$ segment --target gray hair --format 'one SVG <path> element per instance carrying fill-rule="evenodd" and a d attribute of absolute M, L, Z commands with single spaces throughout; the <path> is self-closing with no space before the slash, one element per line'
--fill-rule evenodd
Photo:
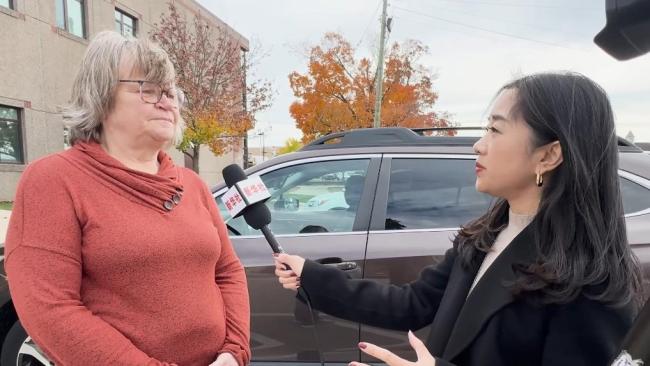
<path fill-rule="evenodd" d="M 89 45 L 84 55 L 73 85 L 70 104 L 63 108 L 63 115 L 64 125 L 69 129 L 70 145 L 80 141 L 94 140 L 99 142 L 102 132 L 102 122 L 113 107 L 115 89 L 118 84 L 120 63 L 125 62 L 130 63 L 131 72 L 141 72 L 146 80 L 165 85 L 174 84 L 176 75 L 168 54 L 156 44 L 148 40 L 129 37 L 125 37 L 115 31 L 102 31 L 96 35 Z M 176 144 L 181 141 L 185 122 L 180 118 L 176 125 L 176 131 L 172 143 Z"/>

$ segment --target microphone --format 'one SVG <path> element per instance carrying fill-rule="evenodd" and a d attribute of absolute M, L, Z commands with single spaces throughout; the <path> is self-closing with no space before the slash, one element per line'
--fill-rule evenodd
<path fill-rule="evenodd" d="M 256 177 L 248 178 L 242 168 L 236 164 L 231 164 L 223 169 L 222 172 L 226 185 L 230 188 L 227 193 L 222 196 L 222 201 L 228 210 L 232 217 L 237 217 L 243 214 L 245 220 L 248 225 L 257 230 L 261 230 L 274 253 L 284 253 L 283 249 L 278 242 L 268 226 L 271 221 L 271 215 L 270 211 L 264 202 L 271 196 L 260 177 Z"/>
<path fill-rule="evenodd" d="M 236 164 L 232 164 L 223 168 L 222 173 L 225 182 L 229 189 L 221 198 L 224 204 L 233 218 L 243 214 L 245 220 L 248 225 L 257 230 L 261 230 L 271 248 L 274 253 L 285 253 L 268 226 L 271 221 L 271 215 L 270 211 L 264 202 L 271 196 L 260 177 L 248 177 L 241 167 Z M 311 303 L 308 295 L 302 286 L 298 288 L 298 292 L 307 305 L 312 319 L 313 327 L 313 334 L 321 366 L 324 366 L 324 360 L 322 352 L 320 348 L 315 319 Z M 286 263 L 284 269 L 290 269 Z"/>

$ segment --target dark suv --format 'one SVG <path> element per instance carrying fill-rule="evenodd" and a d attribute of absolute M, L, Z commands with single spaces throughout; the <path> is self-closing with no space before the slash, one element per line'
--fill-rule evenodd
<path fill-rule="evenodd" d="M 273 195 L 267 202 L 273 216 L 272 229 L 285 250 L 338 268 L 357 278 L 367 278 L 386 283 L 403 284 L 415 279 L 422 268 L 440 260 L 460 225 L 483 214 L 491 203 L 491 198 L 475 190 L 475 156 L 472 147 L 477 137 L 424 136 L 439 131 L 398 128 L 356 130 L 329 135 L 306 146 L 299 152 L 281 156 L 249 169 L 247 174 L 260 176 Z M 279 285 L 273 273 L 273 263 L 269 247 L 260 233 L 247 226 L 242 218 L 231 219 L 219 198 L 227 188 L 222 183 L 212 190 L 230 231 L 232 242 L 246 269 L 250 292 L 252 317 L 251 342 L 254 364 L 273 362 L 294 362 L 302 364 L 318 364 L 320 352 L 326 363 L 337 364 L 363 358 L 356 345 L 361 340 L 372 342 L 388 348 L 405 357 L 413 357 L 405 334 L 362 325 L 316 312 L 312 315 L 307 307 Z M 620 138 L 620 177 L 629 241 L 643 265 L 647 277 L 650 272 L 650 157 L 632 144 Z M 15 326 L 4 343 L 3 355 L 15 360 L 21 345 L 24 353 L 34 352 L 34 346 L 24 342 L 25 335 L 16 319 L 6 288 L 0 293 L 5 301 L 1 316 L 2 335 Z M 429 330 L 424 329 L 417 332 L 423 337 Z"/>

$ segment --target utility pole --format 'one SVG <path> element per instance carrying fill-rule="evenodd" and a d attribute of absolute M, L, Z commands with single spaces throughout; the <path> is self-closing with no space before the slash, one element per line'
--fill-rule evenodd
<path fill-rule="evenodd" d="M 242 100 L 243 110 L 246 115 L 247 112 L 247 74 L 247 67 L 246 54 L 247 50 L 242 47 L 242 73 L 243 71 L 242 80 Z M 243 148 L 243 163 L 242 165 L 244 169 L 249 168 L 249 156 L 248 139 L 248 135 L 247 130 L 244 135 Z"/>
<path fill-rule="evenodd" d="M 383 79 L 384 57 L 384 49 L 386 33 L 387 4 L 388 0 L 383 0 L 383 8 L 381 20 L 381 26 L 380 39 L 379 52 L 377 60 L 378 64 L 376 76 L 376 92 L 374 116 L 374 120 L 373 127 L 377 128 L 381 126 L 381 111 L 382 93 Z"/>

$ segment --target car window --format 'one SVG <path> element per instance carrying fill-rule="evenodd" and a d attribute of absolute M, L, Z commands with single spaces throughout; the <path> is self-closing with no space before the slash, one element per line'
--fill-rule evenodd
<path fill-rule="evenodd" d="M 624 211 L 625 214 L 630 214 L 645 210 L 650 209 L 650 191 L 646 188 L 636 183 L 624 178 L 620 178 L 620 187 Z"/>
<path fill-rule="evenodd" d="M 272 215 L 271 230 L 276 234 L 293 234 L 323 232 L 343 232 L 352 231 L 369 164 L 369 159 L 353 159 L 349 160 L 340 160 L 313 162 L 285 167 L 263 174 L 261 178 L 271 193 L 271 197 L 265 202 Z M 231 218 L 218 196 L 217 202 L 223 217 L 229 227 L 230 235 L 258 235 L 260 234 L 248 226 L 243 217 Z"/>
<path fill-rule="evenodd" d="M 391 169 L 385 228 L 389 230 L 409 229 L 444 228 L 455 228 L 484 214 L 487 210 L 491 201 L 490 196 L 476 191 L 475 186 L 475 160 L 469 159 L 406 159 L 394 158 L 391 163 Z"/>

